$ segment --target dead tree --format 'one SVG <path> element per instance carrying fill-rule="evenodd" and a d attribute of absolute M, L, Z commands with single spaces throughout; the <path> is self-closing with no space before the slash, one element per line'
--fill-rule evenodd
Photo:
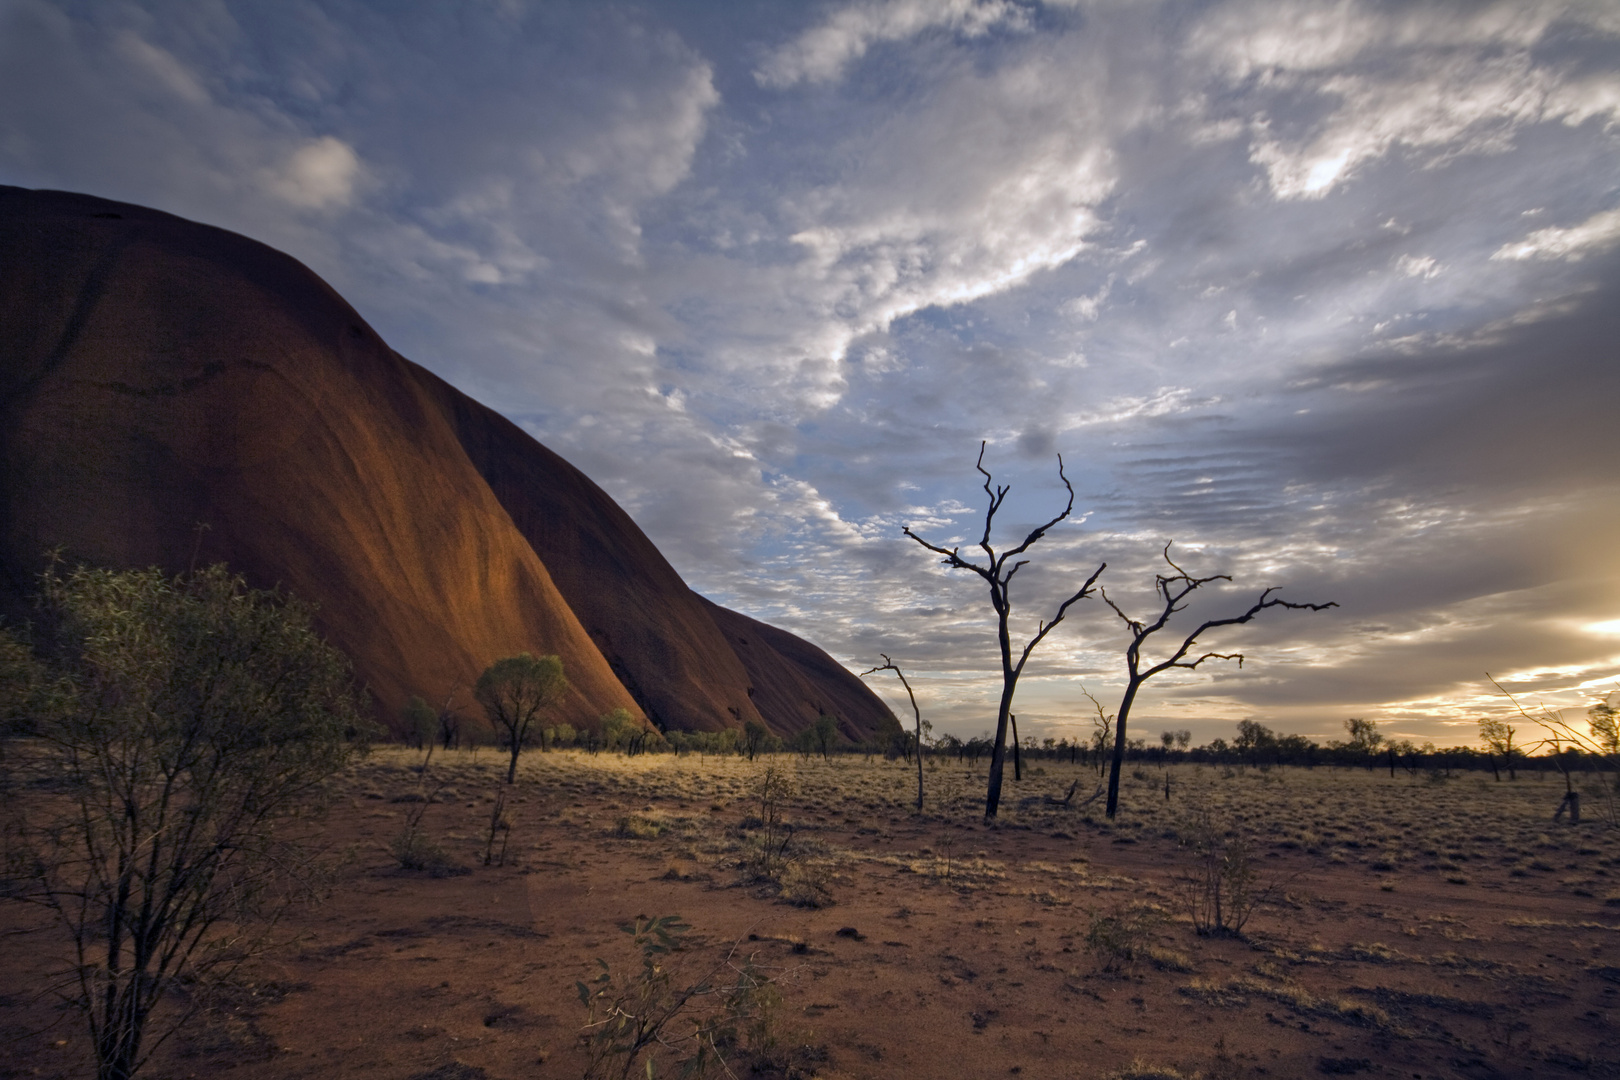
<path fill-rule="evenodd" d="M 917 774 L 918 785 L 916 806 L 919 813 L 923 810 L 924 800 L 924 792 L 922 722 L 919 709 L 912 688 L 901 670 L 888 655 L 879 653 L 886 663 L 862 673 L 861 678 L 883 670 L 892 670 L 901 681 L 908 694 L 914 713 L 916 725 L 916 744 Z"/>
<path fill-rule="evenodd" d="M 983 487 L 989 499 L 983 534 L 978 546 L 986 553 L 989 565 L 980 565 L 962 558 L 957 547 L 949 549 L 929 543 L 905 527 L 902 533 L 941 557 L 948 568 L 969 570 L 979 575 L 989 587 L 992 605 L 998 619 L 998 639 L 1003 680 L 987 787 L 985 818 L 996 817 L 1001 792 L 1007 728 L 1017 682 L 1031 653 L 1044 637 L 1063 620 L 1069 607 L 1092 593 L 1095 583 L 1107 564 L 1101 564 L 1078 590 L 1062 602 L 1051 622 L 1038 622 L 1037 631 L 1014 660 L 1009 627 L 1011 610 L 1010 585 L 1013 577 L 1029 560 L 1009 562 L 1025 552 L 1073 511 L 1074 491 L 1063 470 L 1062 459 L 1058 455 L 1059 475 L 1069 493 L 1066 507 L 1060 514 L 1032 531 L 1019 545 L 998 555 L 991 542 L 993 520 L 1011 487 L 1002 485 L 992 486 L 992 475 L 981 467 L 986 444 L 982 442 L 976 469 L 985 477 Z"/>
<path fill-rule="evenodd" d="M 1016 714 L 1009 713 L 1009 723 L 1011 728 L 1013 757 L 1015 772 L 1015 782 L 1021 782 L 1022 776 L 1020 740 L 1016 719 Z"/>
<path fill-rule="evenodd" d="M 1532 713 L 1487 672 L 1487 679 L 1507 698 L 1522 718 L 1538 725 L 1547 733 L 1545 738 L 1522 749 L 1527 754 L 1546 747 L 1550 752 L 1548 756 L 1565 781 L 1565 793 L 1553 816 L 1555 823 L 1567 813 L 1572 826 L 1581 822 L 1581 792 L 1575 788 L 1566 751 L 1575 750 L 1577 760 L 1607 762 L 1620 766 L 1620 738 L 1616 734 L 1612 710 L 1605 704 L 1588 710 L 1588 731 L 1584 734 L 1564 720 L 1562 712 L 1539 704 L 1537 713 Z M 1614 785 L 1604 784 L 1597 789 L 1599 815 L 1610 826 L 1620 825 L 1620 798 Z"/>
<path fill-rule="evenodd" d="M 1276 587 L 1266 588 L 1255 603 L 1240 616 L 1205 621 L 1182 642 L 1167 659 L 1143 669 L 1141 651 L 1147 639 L 1164 628 L 1172 615 L 1184 609 L 1186 598 L 1198 589 L 1215 581 L 1232 581 L 1230 575 L 1221 574 L 1200 578 L 1192 577 L 1175 564 L 1169 555 L 1171 544 L 1167 543 L 1162 556 L 1174 572 L 1170 575 L 1156 574 L 1155 585 L 1164 607 L 1154 622 L 1145 623 L 1132 619 L 1101 590 L 1102 599 L 1130 629 L 1132 639 L 1126 651 L 1128 681 L 1117 716 L 1105 814 L 1111 819 L 1116 816 L 1129 713 L 1142 685 L 1153 677 L 1172 668 L 1195 669 L 1208 659 L 1235 660 L 1241 668 L 1244 654 L 1205 653 L 1192 660 L 1187 656 L 1200 637 L 1211 629 L 1247 623 L 1265 609 L 1277 607 L 1289 609 L 1318 611 L 1338 606 L 1332 602 L 1317 604 L 1288 602 L 1273 597 Z"/>

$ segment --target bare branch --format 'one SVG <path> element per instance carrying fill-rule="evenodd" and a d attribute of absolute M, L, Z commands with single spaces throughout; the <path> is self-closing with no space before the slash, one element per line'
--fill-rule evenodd
<path fill-rule="evenodd" d="M 1099 594 L 1103 601 L 1131 628 L 1134 633 L 1140 634 L 1142 630 L 1142 624 L 1130 618 L 1123 611 L 1111 598 L 1107 597 L 1105 589 L 1099 589 Z"/>
<path fill-rule="evenodd" d="M 943 564 L 955 568 L 968 569 L 989 580 L 994 580 L 992 571 L 964 559 L 958 553 L 959 549 L 947 549 L 933 544 L 916 535 L 907 526 L 902 529 L 903 534 L 911 538 L 927 549 L 944 556 Z"/>
<path fill-rule="evenodd" d="M 960 561 L 957 549 L 948 549 L 932 544 L 914 533 L 907 526 L 902 529 L 903 534 L 911 538 L 922 546 L 939 554 L 946 556 L 947 561 L 955 560 Z"/>
<path fill-rule="evenodd" d="M 1172 540 L 1165 545 L 1162 555 L 1167 564 L 1177 571 L 1179 577 L 1188 578 L 1189 576 L 1184 570 L 1171 559 L 1169 553 L 1174 541 Z"/>
<path fill-rule="evenodd" d="M 862 677 L 884 670 L 892 670 L 899 678 L 908 694 L 914 713 L 916 727 L 915 733 L 918 775 L 917 810 L 921 813 L 924 803 L 924 784 L 922 767 L 923 745 L 922 727 L 923 723 L 914 693 L 910 684 L 901 670 L 888 655 L 880 653 L 886 663 L 862 673 Z"/>
<path fill-rule="evenodd" d="M 1236 660 L 1240 669 L 1245 658 L 1244 654 L 1240 653 L 1228 654 L 1212 653 L 1205 654 L 1190 662 L 1182 661 L 1171 666 L 1190 669 L 1197 667 L 1207 660 L 1215 659 L 1226 660 Z"/>
<path fill-rule="evenodd" d="M 1509 692 L 1486 671 L 1486 676 L 1493 686 L 1509 700 L 1520 715 L 1531 722 L 1540 724 L 1542 722 L 1527 712 L 1514 695 Z"/>
<path fill-rule="evenodd" d="M 894 671 L 909 693 L 911 688 L 899 666 L 894 663 L 888 654 L 879 653 L 885 661 L 884 665 L 877 666 L 860 673 L 860 677 L 865 677 L 880 671 L 889 670 Z"/>
<path fill-rule="evenodd" d="M 991 559 L 993 568 L 996 562 L 994 552 L 990 544 L 990 537 L 993 519 L 1010 490 L 1010 486 L 1000 485 L 992 492 L 992 474 L 983 468 L 982 463 L 988 440 L 981 440 L 981 448 L 975 467 L 985 478 L 983 487 L 990 499 L 986 515 L 984 533 L 979 545 Z"/>
<path fill-rule="evenodd" d="M 1339 606 L 1334 601 L 1322 604 L 1295 603 L 1269 597 L 1278 587 L 1272 587 L 1265 590 L 1258 601 L 1241 615 L 1222 619 L 1208 620 L 1186 638 L 1170 659 L 1150 669 L 1144 677 L 1150 676 L 1173 666 L 1190 666 L 1180 662 L 1202 634 L 1214 628 L 1249 623 L 1262 611 L 1271 608 L 1318 611 Z M 1203 581 L 1211 581 L 1220 578 L 1230 579 L 1221 574 L 1218 578 L 1199 579 Z M 1169 612 L 1154 627 L 1162 626 Z"/>
<path fill-rule="evenodd" d="M 1507 697 L 1521 717 L 1547 731 L 1549 735 L 1526 748 L 1531 750 L 1551 744 L 1555 752 L 1559 751 L 1560 745 L 1567 742 L 1588 752 L 1603 753 L 1595 740 L 1583 735 L 1563 719 L 1561 710 L 1553 710 L 1541 704 L 1542 716 L 1529 713 L 1516 697 L 1509 692 L 1486 671 L 1486 677 L 1498 691 Z"/>
<path fill-rule="evenodd" d="M 1024 648 L 1016 670 L 1021 671 L 1025 663 L 1033 650 L 1045 636 L 1063 620 L 1069 607 L 1073 604 L 1089 595 L 1093 590 L 1093 586 L 1108 564 L 1102 563 L 1078 590 L 1061 604 L 1055 617 L 1050 623 L 1040 623 L 1036 634 Z"/>
<path fill-rule="evenodd" d="M 1020 554 L 1042 538 L 1052 528 L 1067 518 L 1072 511 L 1074 500 L 1074 490 L 1064 471 L 1061 456 L 1058 454 L 1059 474 L 1068 492 L 1068 499 L 1065 509 L 1053 519 L 1032 531 L 1020 545 L 1005 553 L 1003 559 Z"/>

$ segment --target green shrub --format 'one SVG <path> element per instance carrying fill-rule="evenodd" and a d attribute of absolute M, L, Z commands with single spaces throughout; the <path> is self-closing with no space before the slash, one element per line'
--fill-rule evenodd
<path fill-rule="evenodd" d="M 367 729 L 347 659 L 314 632 L 311 607 L 279 593 L 253 590 L 221 565 L 172 579 L 159 570 L 115 571 L 78 567 L 63 577 L 54 563 L 41 578 L 40 618 L 48 677 L 38 686 L 15 674 L 21 658 L 9 641 L 0 658 L 8 714 L 24 690 L 41 752 L 32 762 L 65 796 L 34 805 L 7 804 L 8 828 L 28 869 L 27 897 L 52 912 L 69 937 L 76 957 L 64 995 L 88 1022 L 101 1078 L 129 1078 L 174 1028 L 153 1036 L 147 1019 L 178 982 L 200 987 L 234 968 L 264 940 L 280 909 L 317 885 L 326 874 L 306 823 L 328 780 L 352 760 Z M 192 1013 L 184 1008 L 173 1014 L 176 1027 Z"/>

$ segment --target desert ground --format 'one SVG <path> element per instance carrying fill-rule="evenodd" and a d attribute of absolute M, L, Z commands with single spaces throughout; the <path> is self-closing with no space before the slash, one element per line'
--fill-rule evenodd
<path fill-rule="evenodd" d="M 1620 833 L 1591 812 L 1578 827 L 1550 820 L 1564 787 L 1556 775 L 1523 771 L 1515 783 L 1482 774 L 1141 764 L 1128 771 L 1119 820 L 1058 802 L 1078 779 L 1078 800 L 1095 788 L 1095 772 L 1063 761 L 1027 762 L 993 826 L 982 823 L 983 763 L 930 762 L 924 813 L 915 812 L 916 766 L 877 758 L 621 756 L 525 752 L 484 865 L 506 760 L 492 750 L 422 753 L 395 747 L 376 750 L 337 779 L 323 831 L 339 864 L 322 904 L 300 907 L 277 929 L 281 942 L 237 972 L 233 985 L 161 1048 L 143 1075 L 155 1078 L 461 1080 L 584 1076 L 588 1015 L 576 985 L 608 971 L 619 985 L 641 972 L 641 955 L 623 926 L 675 914 L 692 928 L 660 963 L 677 989 L 743 968 L 771 986 L 749 1014 L 755 1051 L 727 1061 L 734 1075 L 840 1078 L 1368 1077 L 1620 1076 L 1620 1041 L 1613 1022 L 1620 982 Z M 93 1073 L 81 1019 L 42 989 L 61 968 L 64 946 L 40 909 L 0 904 L 0 1077 L 80 1077 Z M 1251 855 L 1257 906 L 1239 935 L 1199 935 L 1189 899 L 1201 869 L 1186 841 L 1207 826 Z M 641 1062 L 609 1057 L 599 1075 L 647 1075 Z M 762 806 L 760 784 L 768 769 L 780 790 Z"/>

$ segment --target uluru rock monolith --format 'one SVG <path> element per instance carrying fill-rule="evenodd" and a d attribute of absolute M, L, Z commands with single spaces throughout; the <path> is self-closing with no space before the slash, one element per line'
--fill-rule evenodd
<path fill-rule="evenodd" d="M 318 605 L 321 630 L 351 657 L 387 723 L 412 692 L 471 709 L 471 684 L 491 660 L 520 650 L 561 656 L 573 688 L 557 717 L 579 727 L 620 706 L 667 729 L 717 730 L 757 718 L 785 736 L 814 721 L 808 703 L 833 702 L 846 736 L 863 739 L 896 725 L 887 708 L 864 684 L 814 646 L 772 627 L 743 653 L 734 643 L 736 616 L 695 595 L 624 511 L 588 478 L 507 420 L 394 352 L 336 292 L 293 258 L 242 236 L 156 211 L 75 194 L 0 188 L 0 608 L 21 619 L 46 554 L 111 567 L 159 566 L 171 572 L 221 560 L 259 587 L 280 586 Z"/>

